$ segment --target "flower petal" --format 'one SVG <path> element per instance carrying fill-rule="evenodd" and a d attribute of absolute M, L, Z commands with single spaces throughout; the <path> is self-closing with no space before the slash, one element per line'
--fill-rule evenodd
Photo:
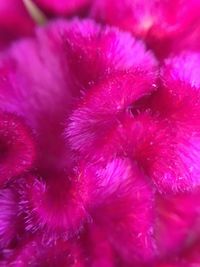
<path fill-rule="evenodd" d="M 94 221 L 102 227 L 115 250 L 125 261 L 130 263 L 135 261 L 144 262 L 152 259 L 155 255 L 157 253 L 153 234 L 153 202 L 154 196 L 151 188 L 141 173 L 127 160 L 116 160 L 107 166 L 105 170 L 98 172 L 99 187 L 97 187 L 97 201 L 102 200 L 94 210 L 92 214 Z"/>
<path fill-rule="evenodd" d="M 45 182 L 41 180 L 30 176 L 24 180 L 21 191 L 21 209 L 26 213 L 25 218 L 26 230 L 31 233 L 40 233 L 45 241 L 49 243 L 53 242 L 59 238 L 66 240 L 75 235 L 79 232 L 84 221 L 88 219 L 88 214 L 85 208 L 85 203 L 82 199 L 82 192 L 80 186 L 76 183 L 76 179 L 72 179 L 59 173 L 55 174 L 52 173 L 52 176 L 49 176 L 47 181 Z"/>

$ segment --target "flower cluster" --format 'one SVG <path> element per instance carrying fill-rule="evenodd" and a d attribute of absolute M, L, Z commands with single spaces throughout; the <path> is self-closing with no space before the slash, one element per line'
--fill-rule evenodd
<path fill-rule="evenodd" d="M 163 0 L 51 0 L 11 0 L 0 2 L 0 267 L 183 267 L 200 266 L 200 59 L 200 0 Z"/>

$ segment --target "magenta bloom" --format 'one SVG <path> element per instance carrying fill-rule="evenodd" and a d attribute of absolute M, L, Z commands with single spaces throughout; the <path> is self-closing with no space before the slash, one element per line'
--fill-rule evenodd
<path fill-rule="evenodd" d="M 171 2 L 151 1 L 41 1 L 37 0 L 35 4 L 49 15 L 81 15 L 91 6 L 90 14 L 98 20 L 103 21 L 106 25 L 99 24 L 92 19 L 82 19 L 78 18 L 54 20 L 43 26 L 33 27 L 29 37 L 14 42 L 0 53 L 0 248 L 0 266 L 5 267 L 134 267 L 192 267 L 196 264 L 200 264 L 200 231 L 199 226 L 200 208 L 200 54 L 198 45 L 199 19 L 198 1 L 175 1 L 173 13 Z"/>
<path fill-rule="evenodd" d="M 164 1 L 150 0 L 149 1 L 143 0 L 132 0 L 134 1 L 126 0 L 94 0 L 91 12 L 92 17 L 93 17 L 99 21 L 120 27 L 120 28 L 131 32 L 135 35 L 145 40 L 147 46 L 151 48 L 156 54 L 160 58 L 166 57 L 168 54 L 189 48 L 193 50 L 199 49 L 200 15 L 200 2 L 197 0 L 186 1 L 188 0 L 178 0 L 172 1 L 168 0 Z"/>

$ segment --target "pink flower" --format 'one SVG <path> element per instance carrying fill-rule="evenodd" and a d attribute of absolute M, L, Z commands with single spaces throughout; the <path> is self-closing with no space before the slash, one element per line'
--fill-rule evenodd
<path fill-rule="evenodd" d="M 198 51 L 198 26 L 188 35 L 188 29 L 198 21 L 198 1 L 184 2 L 175 1 L 173 13 L 171 2 L 143 1 L 92 1 L 38 1 L 37 5 L 44 8 L 48 15 L 65 15 L 80 14 L 92 4 L 91 15 L 102 21 L 119 27 L 103 26 L 90 19 L 55 20 L 42 27 L 38 26 L 30 36 L 15 42 L 0 53 L 0 250 L 0 266 L 30 267 L 134 267 L 190 267 L 199 262 L 199 238 L 200 200 L 199 196 L 200 176 L 200 55 Z M 160 51 L 162 44 L 166 44 L 164 51 Z"/>
<path fill-rule="evenodd" d="M 126 214 L 127 218 L 121 231 L 127 227 L 134 233 L 132 238 L 126 237 L 127 246 L 132 242 L 136 242 L 137 247 L 131 245 L 128 254 L 124 251 L 121 255 L 126 258 L 136 252 L 134 259 L 140 257 L 140 248 L 145 250 L 145 259 L 151 257 L 155 246 L 152 229 L 152 189 L 146 184 L 142 175 L 134 171 L 134 164 L 122 159 L 100 162 L 95 165 L 84 160 L 77 162 L 79 155 L 71 150 L 71 145 L 64 135 L 67 117 L 72 113 L 72 109 L 76 108 L 76 99 L 83 98 L 86 94 L 96 90 L 96 84 L 101 83 L 101 89 L 107 82 L 118 81 L 120 77 L 124 77 L 127 85 L 129 80 L 134 82 L 134 78 L 143 74 L 147 76 L 145 83 L 140 76 L 138 92 L 133 94 L 133 99 L 146 92 L 148 86 L 153 82 L 155 75 L 155 61 L 151 54 L 145 52 L 143 45 L 137 42 L 130 36 L 110 28 L 103 30 L 90 20 L 87 21 L 74 21 L 70 23 L 58 22 L 38 31 L 34 38 L 19 42 L 2 55 L 0 68 L 1 78 L 1 95 L 0 99 L 2 110 L 20 115 L 33 131 L 37 152 L 37 156 L 32 171 L 40 178 L 33 178 L 27 175 L 22 179 L 16 180 L 19 196 L 19 203 L 21 212 L 24 217 L 25 233 L 29 235 L 38 234 L 49 244 L 60 238 L 66 240 L 78 234 L 85 223 L 94 219 L 97 215 L 98 206 L 103 216 L 99 222 L 104 220 L 103 218 L 111 207 L 109 203 L 111 199 L 114 210 L 116 205 L 126 203 L 127 207 Z M 130 221 L 134 212 L 132 201 L 138 205 L 145 208 L 143 213 L 136 211 L 138 215 L 133 222 Z M 117 245 L 116 249 L 120 252 L 123 242 L 115 232 L 113 242 Z M 128 53 L 133 50 L 140 53 L 137 58 L 130 60 Z M 94 51 L 96 42 L 99 42 L 100 55 Z M 138 197 L 134 198 L 131 194 L 132 190 L 139 190 Z M 113 199 L 113 194 L 122 194 L 121 199 Z M 97 67 L 92 72 L 88 72 L 88 65 Z M 117 180 L 122 173 L 125 169 L 124 180 Z M 111 228 L 115 223 L 111 217 L 109 223 Z M 116 104 L 119 100 L 120 95 L 116 95 Z M 137 226 L 138 220 L 144 223 Z M 108 45 L 113 42 L 113 49 Z M 113 102 L 113 112 L 115 109 L 115 102 Z M 79 64 L 74 64 L 77 58 Z M 108 188 L 107 194 L 103 191 Z M 116 179 L 116 185 L 112 184 Z M 116 226 L 121 224 L 120 220 Z M 126 90 L 123 96 L 126 97 Z M 85 71 L 82 75 L 80 71 Z M 143 61 L 146 65 L 142 66 Z M 122 187 L 122 191 L 118 188 Z"/>
<path fill-rule="evenodd" d="M 199 61 L 199 54 L 194 54 L 184 55 L 176 58 L 168 59 L 163 67 L 159 78 L 160 84 L 158 89 L 155 80 L 155 74 L 152 78 L 152 69 L 150 73 L 146 72 L 146 77 L 138 72 L 121 75 L 117 74 L 108 76 L 108 80 L 101 85 L 96 86 L 84 97 L 83 102 L 75 111 L 70 118 L 71 122 L 67 131 L 72 147 L 82 155 L 97 160 L 105 160 L 113 155 L 128 156 L 137 161 L 144 170 L 157 186 L 160 191 L 181 191 L 190 190 L 200 184 L 198 179 L 200 162 L 198 153 L 199 149 L 199 94 L 198 90 L 199 86 L 197 65 Z M 183 59 L 185 64 L 181 65 Z M 187 156 L 189 152 L 190 150 L 190 157 Z M 136 91 L 131 89 L 136 87 Z M 90 141 L 87 145 L 88 138 Z"/>
<path fill-rule="evenodd" d="M 1 112 L 0 117 L 0 130 L 1 162 L 1 166 L 0 181 L 1 185 L 7 182 L 11 178 L 23 173 L 28 170 L 32 167 L 35 156 L 35 147 L 33 137 L 29 128 L 25 125 L 23 121 L 15 115 Z"/>

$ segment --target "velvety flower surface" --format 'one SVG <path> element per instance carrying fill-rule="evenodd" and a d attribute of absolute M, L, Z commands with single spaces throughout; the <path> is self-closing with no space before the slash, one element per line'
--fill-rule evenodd
<path fill-rule="evenodd" d="M 35 4 L 49 15 L 79 15 L 91 6 L 91 15 L 106 25 L 99 24 L 90 19 L 66 19 L 54 20 L 43 26 L 33 27 L 29 37 L 14 42 L 0 53 L 0 267 L 7 267 L 149 267 L 191 267 L 198 266 L 200 262 L 199 238 L 200 204 L 199 190 L 200 179 L 200 54 L 198 50 L 199 14 L 199 1 L 175 1 L 173 5 L 170 1 L 45 1 L 39 1 Z"/>

